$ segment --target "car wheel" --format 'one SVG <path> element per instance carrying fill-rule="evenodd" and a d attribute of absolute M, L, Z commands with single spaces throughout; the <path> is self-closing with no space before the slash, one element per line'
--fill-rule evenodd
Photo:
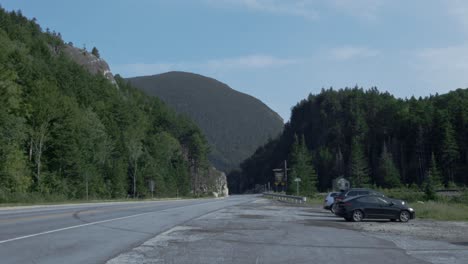
<path fill-rule="evenodd" d="M 335 210 L 334 205 L 333 203 L 330 207 L 330 211 L 333 213 L 335 213 Z"/>
<path fill-rule="evenodd" d="M 402 222 L 408 222 L 410 218 L 410 213 L 408 211 L 404 210 L 400 212 L 399 219 Z"/>
<path fill-rule="evenodd" d="M 362 211 L 360 210 L 354 210 L 352 215 L 352 219 L 354 222 L 358 222 L 362 221 L 362 220 L 364 217 L 364 215 Z"/>

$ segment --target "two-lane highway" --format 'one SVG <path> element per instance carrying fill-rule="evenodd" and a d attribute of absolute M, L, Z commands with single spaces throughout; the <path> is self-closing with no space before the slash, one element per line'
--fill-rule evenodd
<path fill-rule="evenodd" d="M 174 200 L 170 201 L 138 202 L 108 203 L 46 206 L 19 208 L 6 208 L 0 209 L 0 263 L 102 263 L 116 255 L 129 250 L 147 240 L 175 226 L 180 225 L 190 220 L 221 209 L 255 200 L 255 196 L 239 196 L 222 199 Z"/>

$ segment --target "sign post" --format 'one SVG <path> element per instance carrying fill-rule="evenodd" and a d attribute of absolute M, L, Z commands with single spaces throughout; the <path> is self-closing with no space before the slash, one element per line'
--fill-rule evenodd
<path fill-rule="evenodd" d="M 296 195 L 299 196 L 299 182 L 301 182 L 301 179 L 296 177 L 294 180 L 296 183 Z"/>
<path fill-rule="evenodd" d="M 154 195 L 155 182 L 154 180 L 150 180 L 149 183 L 149 188 L 152 196 L 152 200 L 154 196 L 153 193 Z"/>

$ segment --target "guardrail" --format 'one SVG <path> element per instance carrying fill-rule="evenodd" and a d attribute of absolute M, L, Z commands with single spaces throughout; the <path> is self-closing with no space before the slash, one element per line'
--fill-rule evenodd
<path fill-rule="evenodd" d="M 298 196 L 287 195 L 274 193 L 269 192 L 265 192 L 264 191 L 263 196 L 278 200 L 291 202 L 298 203 L 304 203 L 308 200 L 307 199 L 306 197 Z"/>

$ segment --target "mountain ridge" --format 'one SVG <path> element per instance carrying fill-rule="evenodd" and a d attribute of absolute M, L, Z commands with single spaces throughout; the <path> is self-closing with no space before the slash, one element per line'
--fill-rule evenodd
<path fill-rule="evenodd" d="M 199 74 L 180 71 L 173 71 L 166 73 L 129 78 L 125 79 L 136 87 L 151 95 L 158 97 L 178 112 L 186 115 L 197 123 L 207 137 L 212 149 L 210 159 L 215 166 L 224 171 L 236 169 L 242 160 L 252 154 L 255 148 L 267 142 L 269 138 L 274 138 L 282 131 L 283 119 L 258 98 L 235 90 L 219 80 Z M 253 135 L 250 134 L 253 130 Z"/>

